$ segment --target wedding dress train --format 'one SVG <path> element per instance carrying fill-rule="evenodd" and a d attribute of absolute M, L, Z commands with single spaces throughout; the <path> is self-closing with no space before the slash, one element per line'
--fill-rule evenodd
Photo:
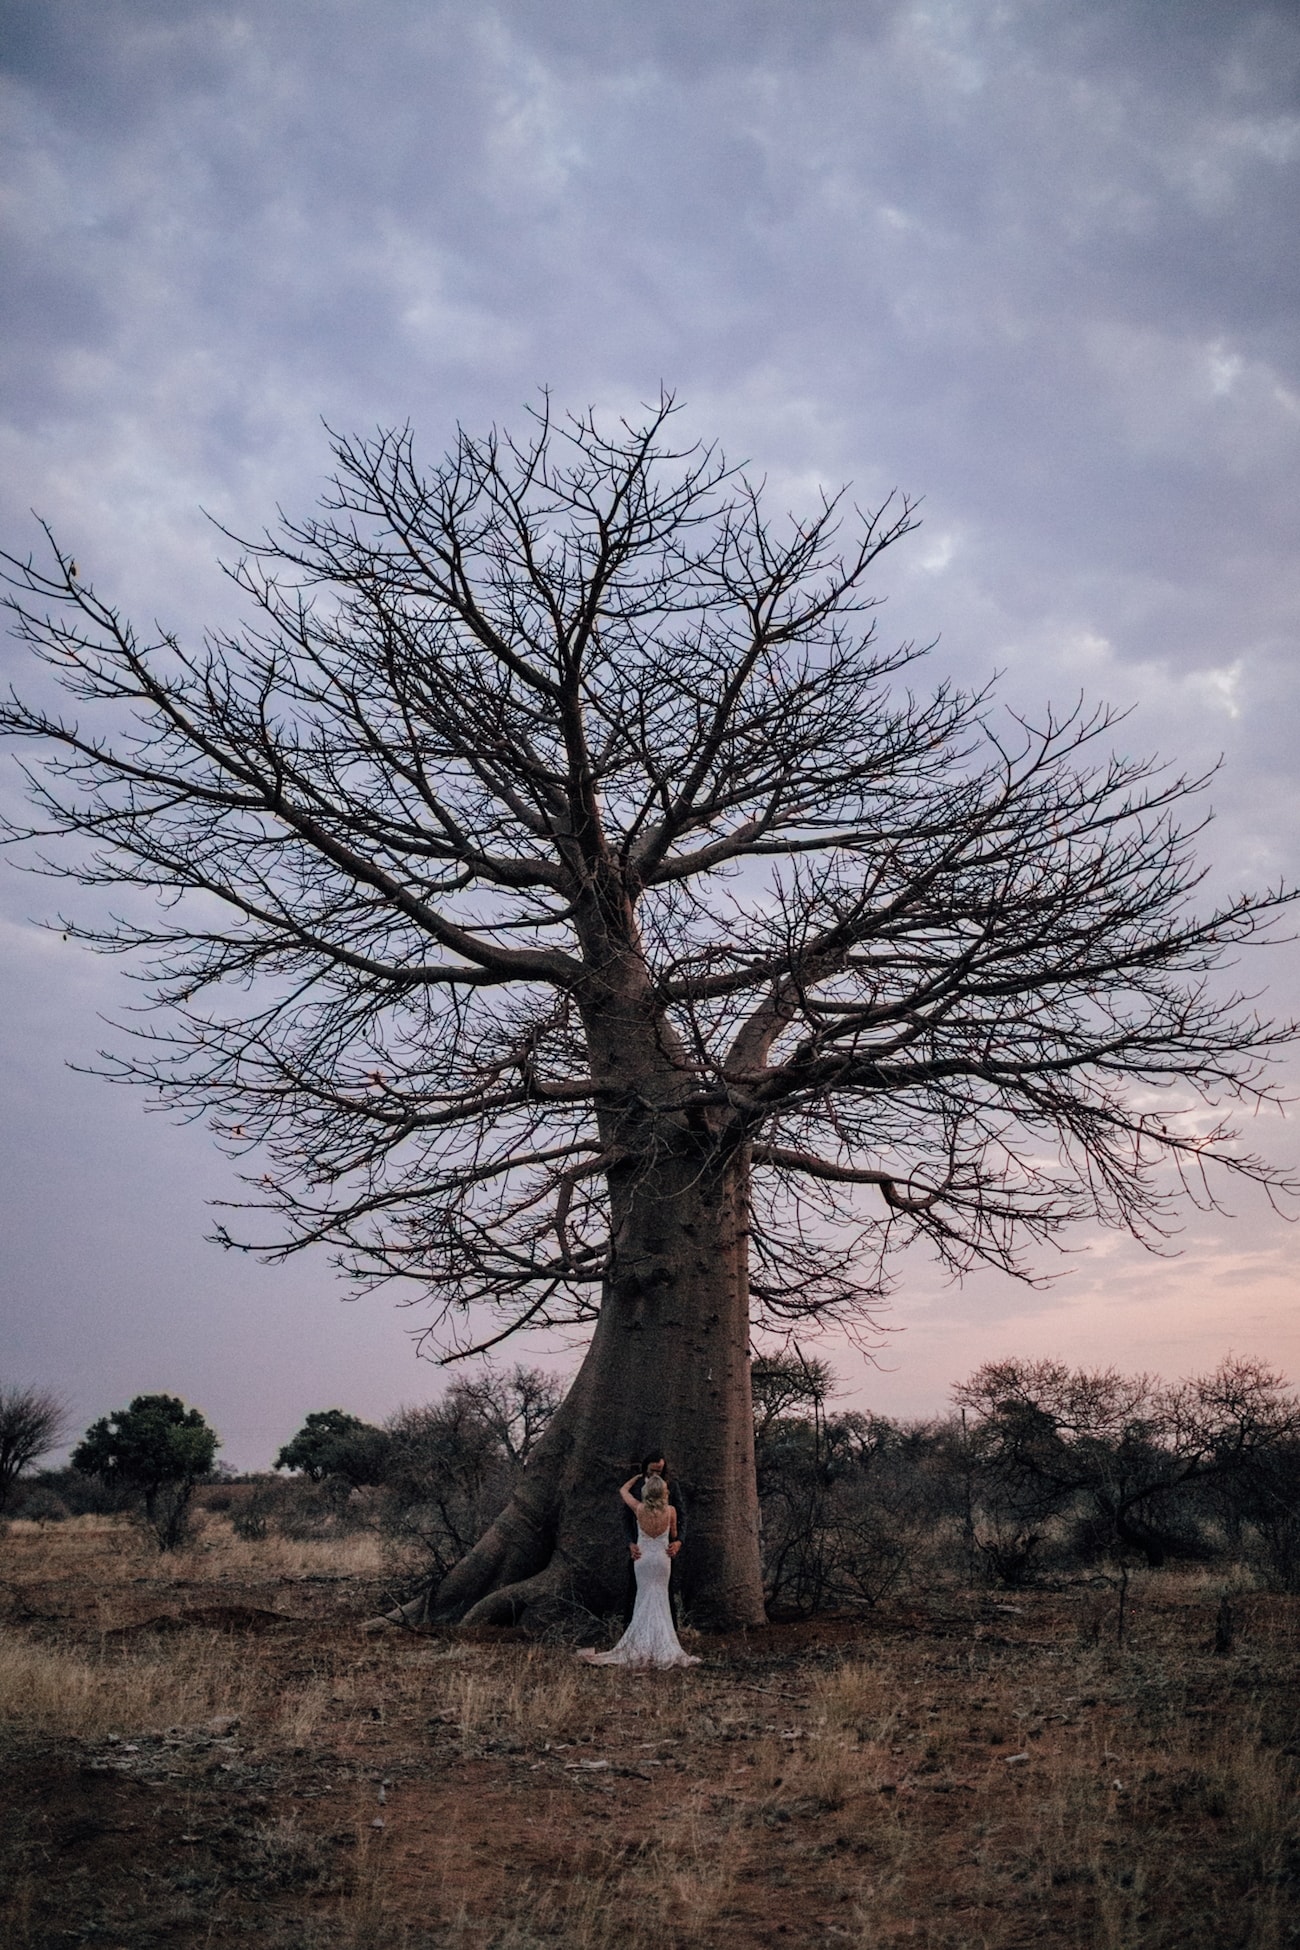
<path fill-rule="evenodd" d="M 615 1646 L 604 1653 L 587 1647 L 577 1656 L 590 1664 L 656 1667 L 689 1666 L 702 1662 L 683 1651 L 674 1628 L 669 1597 L 671 1566 L 668 1531 L 652 1538 L 638 1527 L 637 1539 L 641 1555 L 635 1562 L 636 1596 L 632 1620 Z"/>

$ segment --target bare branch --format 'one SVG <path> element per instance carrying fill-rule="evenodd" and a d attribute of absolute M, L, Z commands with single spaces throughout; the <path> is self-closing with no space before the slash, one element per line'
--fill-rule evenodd
<path fill-rule="evenodd" d="M 34 871 L 131 891 L 125 915 L 59 923 L 76 940 L 129 958 L 165 1025 L 136 1020 L 107 1070 L 191 1116 L 207 1115 L 233 1157 L 254 1159 L 246 1199 L 276 1230 L 257 1249 L 280 1254 L 325 1244 L 356 1279 L 403 1282 L 432 1299 L 444 1332 L 482 1348 L 522 1326 L 590 1320 L 637 1211 L 678 1209 L 699 1187 L 753 1170 L 749 1277 L 767 1318 L 870 1314 L 896 1247 L 919 1236 L 954 1273 L 979 1263 L 1032 1279 L 1035 1253 L 1082 1219 L 1101 1220 L 1166 1250 L 1180 1199 L 1211 1203 L 1235 1180 L 1286 1197 L 1288 1181 L 1236 1141 L 1230 1114 L 1273 1102 L 1270 1061 L 1294 1033 L 1221 978 L 1240 949 L 1267 939 L 1295 896 L 1285 888 L 1197 911 L 1203 780 L 1110 752 L 1115 720 L 1105 709 L 999 719 L 988 694 L 909 691 L 922 652 L 878 647 L 869 572 L 916 524 L 915 504 L 900 495 L 863 517 L 842 494 L 783 524 L 766 517 L 760 490 L 712 449 L 674 446 L 674 401 L 664 395 L 638 426 L 537 412 L 525 438 L 460 433 L 445 460 L 423 469 L 409 428 L 334 444 L 335 474 L 321 511 L 242 547 L 230 574 L 251 615 L 243 631 L 189 648 L 164 631 L 145 643 L 55 547 L 43 563 L 6 557 L 14 626 L 74 703 L 71 715 L 9 697 L 0 728 L 27 745 L 33 823 L 8 837 Z M 486 1338 L 467 1322 L 485 1304 L 501 1321 Z"/>

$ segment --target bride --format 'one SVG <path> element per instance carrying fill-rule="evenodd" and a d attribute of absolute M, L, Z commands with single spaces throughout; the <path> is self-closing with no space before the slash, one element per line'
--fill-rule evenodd
<path fill-rule="evenodd" d="M 640 1501 L 632 1493 L 635 1476 L 622 1486 L 620 1495 L 637 1519 L 637 1540 L 631 1551 L 635 1560 L 636 1598 L 631 1622 L 615 1646 L 605 1653 L 586 1647 L 577 1656 L 590 1664 L 658 1667 L 687 1666 L 701 1663 L 682 1649 L 673 1624 L 668 1591 L 673 1558 L 680 1546 L 677 1540 L 677 1512 L 669 1501 L 667 1484 L 661 1474 L 651 1473 L 644 1479 Z"/>

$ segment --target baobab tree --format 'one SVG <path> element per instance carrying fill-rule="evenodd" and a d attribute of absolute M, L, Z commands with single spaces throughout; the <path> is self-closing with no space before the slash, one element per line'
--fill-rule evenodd
<path fill-rule="evenodd" d="M 1207 978 L 1231 950 L 1265 930 L 1283 895 L 1243 896 L 1198 917 L 1188 803 L 1201 783 L 1110 752 L 1106 711 L 997 720 L 988 696 L 909 689 L 918 652 L 878 646 L 869 573 L 915 524 L 905 497 L 864 515 L 840 498 L 773 522 L 757 487 L 710 448 L 675 448 L 667 398 L 638 425 L 536 414 L 525 439 L 461 432 L 445 461 L 423 469 L 408 430 L 334 442 L 336 471 L 319 513 L 243 545 L 229 573 L 251 607 L 248 627 L 189 649 L 169 633 L 145 642 L 62 553 L 10 563 L 17 628 L 83 708 L 80 719 L 13 699 L 0 723 L 36 746 L 34 839 L 55 873 L 146 894 L 123 918 L 65 927 L 94 948 L 133 954 L 164 1017 L 109 1064 L 255 1156 L 238 1243 L 276 1255 L 324 1243 L 357 1280 L 405 1280 L 431 1300 L 444 1354 L 486 1350 L 519 1328 L 593 1323 L 588 1354 L 508 1506 L 427 1603 L 438 1620 L 535 1620 L 569 1597 L 602 1612 L 619 1604 L 625 1557 L 612 1485 L 650 1446 L 666 1448 L 689 1500 L 682 1592 L 697 1623 L 724 1626 L 762 1618 L 749 1373 L 752 1329 L 869 1311 L 894 1246 L 925 1239 L 947 1266 L 1031 1270 L 1037 1245 L 1088 1217 L 1158 1240 L 1180 1188 L 1205 1193 L 1211 1168 L 1271 1184 L 1266 1163 L 1237 1149 L 1220 1110 L 1258 1099 L 1277 1029 Z"/>

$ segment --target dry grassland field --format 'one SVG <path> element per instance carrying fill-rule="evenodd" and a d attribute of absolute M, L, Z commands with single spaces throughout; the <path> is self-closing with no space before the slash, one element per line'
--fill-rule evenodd
<path fill-rule="evenodd" d="M 1024 1594 L 948 1590 L 855 1617 L 789 1624 L 695 1645 L 706 1663 L 690 1672 L 642 1676 L 579 1666 L 568 1648 L 361 1630 L 387 1592 L 379 1543 L 365 1536 L 329 1543 L 241 1542 L 223 1517 L 206 1512 L 192 1549 L 164 1558 L 124 1521 L 85 1517 L 43 1528 L 17 1521 L 0 1540 L 4 1814 L 0 1938 L 8 1950 L 69 1946 L 384 1946 L 384 1950 L 701 1949 L 756 1945 L 881 1946 L 1280 1946 L 1300 1943 L 1298 1601 L 1240 1587 L 1198 1573 L 1134 1576 L 1123 1644 L 1116 1642 L 1115 1592 L 1100 1583 Z"/>

